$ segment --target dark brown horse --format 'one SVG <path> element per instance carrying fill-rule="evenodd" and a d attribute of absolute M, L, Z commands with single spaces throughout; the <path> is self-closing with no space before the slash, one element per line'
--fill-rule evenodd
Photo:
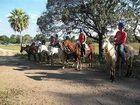
<path fill-rule="evenodd" d="M 28 60 L 31 60 L 31 54 L 33 56 L 35 61 L 37 60 L 36 57 L 37 51 L 37 47 L 33 46 L 35 45 L 28 46 L 30 45 L 26 45 L 24 48 L 22 45 L 20 52 L 23 53 L 21 52 L 26 51 L 28 55 Z"/>
<path fill-rule="evenodd" d="M 75 54 L 76 60 L 76 70 L 81 70 L 82 68 L 81 53 L 81 49 L 78 43 L 73 43 L 71 40 L 67 39 L 63 41 L 63 46 L 64 48 L 68 48 L 71 52 Z M 90 49 L 86 50 L 86 57 L 88 57 L 90 61 L 90 65 L 92 68 L 93 64 L 94 56 L 95 48 L 93 44 L 89 44 L 89 46 L 88 44 L 89 48 Z"/>

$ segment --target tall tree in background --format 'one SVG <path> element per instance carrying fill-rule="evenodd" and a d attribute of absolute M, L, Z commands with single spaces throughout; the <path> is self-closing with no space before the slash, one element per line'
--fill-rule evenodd
<path fill-rule="evenodd" d="M 140 44 L 140 40 L 138 36 L 136 35 L 140 33 L 140 27 L 138 27 L 140 24 L 140 0 L 127 0 L 126 4 L 127 2 L 127 7 L 125 11 L 122 13 L 124 14 L 122 14 L 126 22 L 128 27 L 127 26 L 127 31 L 130 31 L 128 33 L 131 38 L 132 34 L 133 36 L 134 34 L 136 41 L 137 39 Z"/>
<path fill-rule="evenodd" d="M 25 34 L 23 37 L 23 41 L 26 45 L 27 44 L 31 43 L 32 39 L 32 38 L 29 34 Z"/>
<path fill-rule="evenodd" d="M 114 28 L 121 18 L 120 15 L 123 10 L 127 4 L 122 1 L 118 0 L 83 0 L 80 4 L 74 7 L 68 6 L 64 9 L 62 18 L 64 23 L 68 25 L 72 25 L 72 27 L 83 27 L 88 36 L 92 38 L 98 42 L 99 46 L 99 55 L 102 56 L 102 41 L 105 36 L 106 38 L 106 35 L 109 31 L 109 29 Z M 95 32 L 96 34 L 96 36 L 93 36 L 92 32 Z"/>
<path fill-rule="evenodd" d="M 0 43 L 3 44 L 8 44 L 9 42 L 9 37 L 5 35 L 1 35 L 0 38 Z"/>
<path fill-rule="evenodd" d="M 59 19 L 69 28 L 73 29 L 72 30 L 76 28 L 81 28 L 81 27 L 85 29 L 85 31 L 89 37 L 93 38 L 98 41 L 99 45 L 99 53 L 102 57 L 102 40 L 105 35 L 108 31 L 108 27 L 112 27 L 112 25 L 116 24 L 118 20 L 120 12 L 123 8 L 125 6 L 124 3 L 119 0 L 111 0 L 113 1 L 107 0 L 58 0 L 60 1 L 54 0 L 49 0 L 48 3 L 47 8 L 49 11 L 45 14 L 50 16 L 49 12 L 50 13 L 54 12 L 55 10 L 59 11 L 52 15 L 51 14 L 52 18 L 51 18 L 50 19 L 46 17 L 42 18 L 40 16 L 40 20 L 45 21 L 49 21 L 52 25 L 52 19 L 54 21 L 55 21 Z M 93 34 L 88 33 L 91 32 L 96 32 L 97 34 L 98 35 L 94 37 Z M 45 25 L 49 26 L 49 23 Z M 41 26 L 40 29 L 42 29 L 44 30 Z M 41 23 L 43 24 L 43 22 Z M 66 28 L 65 26 L 64 28 Z"/>
<path fill-rule="evenodd" d="M 137 3 L 135 2 L 140 0 L 137 0 L 93 0 L 48 0 L 47 9 L 38 20 L 38 25 L 41 31 L 47 33 L 49 29 L 54 29 L 49 31 L 53 32 L 56 29 L 53 26 L 59 23 L 56 21 L 59 21 L 63 22 L 62 25 L 64 27 L 61 27 L 62 29 L 65 28 L 73 30 L 74 29 L 84 28 L 87 35 L 95 40 L 99 43 L 99 55 L 102 56 L 102 41 L 105 36 L 106 38 L 107 33 L 109 33 L 109 30 L 112 29 L 116 28 L 117 25 L 119 21 L 127 20 L 126 21 L 126 23 L 130 24 L 127 26 L 133 26 L 131 22 L 128 22 L 129 18 L 130 17 L 123 15 L 129 10 L 127 9 L 131 6 L 132 7 L 131 2 L 133 2 L 135 6 L 133 6 L 134 8 L 137 4 L 139 7 L 139 3 Z M 140 10 L 132 8 L 135 10 L 139 13 L 139 11 Z M 96 35 L 95 35 L 91 33 L 96 33 Z M 134 18 L 133 18 L 134 20 L 136 19 Z"/>
<path fill-rule="evenodd" d="M 21 47 L 23 42 L 22 41 L 22 37 L 21 33 L 24 29 L 28 28 L 29 22 L 29 16 L 21 9 L 13 9 L 15 10 L 11 10 L 13 11 L 9 13 L 12 14 L 7 18 L 10 20 L 8 20 L 10 24 L 12 29 L 16 32 L 19 32 L 20 34 L 20 39 Z"/>

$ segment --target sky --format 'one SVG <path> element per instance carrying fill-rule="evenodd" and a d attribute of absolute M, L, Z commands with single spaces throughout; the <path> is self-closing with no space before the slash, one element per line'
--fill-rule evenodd
<path fill-rule="evenodd" d="M 7 18 L 10 14 L 10 12 L 16 8 L 24 9 L 22 10 L 25 11 L 28 16 L 29 14 L 30 19 L 29 20 L 29 25 L 28 29 L 27 29 L 22 32 L 23 36 L 25 34 L 30 34 L 31 36 L 35 36 L 38 32 L 38 26 L 36 24 L 37 19 L 41 14 L 44 11 L 46 11 L 46 6 L 47 0 L 0 0 L 0 35 L 5 35 L 10 36 L 11 34 L 15 34 L 15 33 L 12 28 L 11 28 Z"/>

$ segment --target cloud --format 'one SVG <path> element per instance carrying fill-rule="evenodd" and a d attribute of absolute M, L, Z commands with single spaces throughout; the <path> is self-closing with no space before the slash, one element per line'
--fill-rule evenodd
<path fill-rule="evenodd" d="M 0 20 L 0 23 L 2 23 L 2 20 Z"/>

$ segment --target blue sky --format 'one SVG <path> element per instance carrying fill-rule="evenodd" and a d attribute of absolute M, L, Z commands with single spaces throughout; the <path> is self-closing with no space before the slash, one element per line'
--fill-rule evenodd
<path fill-rule="evenodd" d="M 29 22 L 29 26 L 28 29 L 27 29 L 21 33 L 26 34 L 30 34 L 31 36 L 35 36 L 35 35 L 37 32 L 38 28 L 36 24 L 36 21 L 39 16 L 40 16 L 43 11 L 46 11 L 46 6 L 47 0 L 0 0 L 0 35 L 5 35 L 10 36 L 11 34 L 15 34 L 15 33 L 10 26 L 10 24 L 8 22 L 8 18 L 7 18 L 10 14 L 10 12 L 16 8 L 18 8 L 23 9 L 26 13 L 27 14 L 30 16 Z"/>

